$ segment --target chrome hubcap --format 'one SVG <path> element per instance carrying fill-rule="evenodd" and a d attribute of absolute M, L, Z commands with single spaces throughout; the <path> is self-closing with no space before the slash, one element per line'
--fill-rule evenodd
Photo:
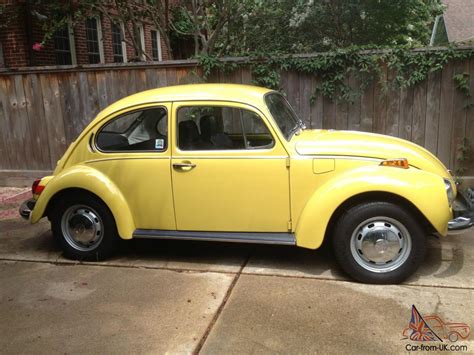
<path fill-rule="evenodd" d="M 103 237 L 103 225 L 98 213 L 88 206 L 80 205 L 75 205 L 68 208 L 62 216 L 61 227 L 63 235 L 67 243 L 75 249 L 81 251 L 89 251 L 95 249 L 100 243 Z"/>
<path fill-rule="evenodd" d="M 408 258 L 412 246 L 411 237 L 405 226 L 398 221 L 388 217 L 375 217 L 362 222 L 354 231 L 351 237 L 351 253 L 357 263 L 365 269 L 374 272 L 382 273 L 393 271 L 402 265 Z"/>

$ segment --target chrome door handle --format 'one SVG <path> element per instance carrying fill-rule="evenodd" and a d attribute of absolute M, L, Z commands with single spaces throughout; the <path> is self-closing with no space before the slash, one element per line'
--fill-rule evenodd
<path fill-rule="evenodd" d="M 189 171 L 195 168 L 196 166 L 196 164 L 190 162 L 184 161 L 185 162 L 177 163 L 173 163 L 173 167 L 175 170 L 188 171 Z"/>

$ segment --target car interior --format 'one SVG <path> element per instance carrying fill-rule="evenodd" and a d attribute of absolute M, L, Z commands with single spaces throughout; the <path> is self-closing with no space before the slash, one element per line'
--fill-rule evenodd
<path fill-rule="evenodd" d="M 167 111 L 163 108 L 154 108 L 134 112 L 121 116 L 107 124 L 98 134 L 96 143 L 99 149 L 106 151 L 161 151 L 166 150 L 167 144 Z"/>
<path fill-rule="evenodd" d="M 271 134 L 258 116 L 252 112 L 235 108 L 217 107 L 185 107 L 178 110 L 178 145 L 181 150 L 222 150 L 262 148 L 268 148 L 273 146 L 273 140 Z"/>

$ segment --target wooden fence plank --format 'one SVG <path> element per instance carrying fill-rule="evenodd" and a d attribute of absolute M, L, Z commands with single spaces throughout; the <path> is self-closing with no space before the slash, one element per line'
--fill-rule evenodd
<path fill-rule="evenodd" d="M 449 166 L 450 161 L 451 149 L 452 124 L 453 102 L 453 93 L 454 89 L 453 82 L 453 65 L 449 62 L 444 68 L 442 72 L 440 105 L 440 115 L 438 137 L 438 144 L 437 155 L 445 165 Z"/>
<path fill-rule="evenodd" d="M 43 95 L 43 104 L 46 121 L 50 151 L 51 168 L 54 169 L 57 161 L 60 158 L 67 148 L 66 137 L 62 113 L 59 83 L 56 75 L 42 74 L 44 75 L 40 75 L 40 82 Z"/>
<path fill-rule="evenodd" d="M 440 99 L 439 101 L 441 90 L 441 72 L 437 71 L 429 74 L 427 84 L 427 95 L 426 99 L 427 105 L 426 111 L 425 132 L 425 139 L 424 146 L 434 154 L 436 154 L 437 150 L 438 142 L 438 134 L 440 111 Z"/>
<path fill-rule="evenodd" d="M 96 72 L 97 91 L 98 95 L 98 102 L 100 110 L 101 110 L 105 109 L 108 105 L 109 104 L 109 100 L 107 90 L 107 76 L 106 72 Z"/>
<path fill-rule="evenodd" d="M 99 97 L 97 77 L 95 72 L 87 72 L 87 78 L 89 91 L 86 93 L 87 99 L 86 104 L 87 102 L 87 107 L 85 111 L 85 116 L 88 122 L 92 121 L 97 115 L 100 111 Z"/>
<path fill-rule="evenodd" d="M 29 137 L 28 134 L 28 120 L 26 115 L 22 115 L 22 109 L 20 108 L 21 102 L 24 97 L 22 98 L 21 93 L 17 93 L 17 81 L 18 75 L 7 77 L 6 84 L 6 92 L 8 96 L 7 114 L 10 119 L 10 140 L 15 148 L 11 157 L 15 165 L 22 169 L 26 169 L 31 162 L 25 158 L 29 156 L 29 146 L 25 144 Z"/>
<path fill-rule="evenodd" d="M 348 108 L 348 130 L 360 130 L 361 101 L 361 97 L 358 93 L 357 96 L 349 103 Z M 361 84 L 359 79 L 351 72 L 348 83 L 350 88 L 357 91 Z"/>
<path fill-rule="evenodd" d="M 158 86 L 159 87 L 163 87 L 168 85 L 167 80 L 166 69 L 159 69 L 161 70 L 157 70 Z"/>
<path fill-rule="evenodd" d="M 11 129 L 9 113 L 8 109 L 9 105 L 7 94 L 7 85 L 6 81 L 11 79 L 5 76 L 0 76 L 0 144 L 0 169 L 11 169 L 17 165 L 13 158 L 15 147 L 11 143 Z"/>
<path fill-rule="evenodd" d="M 455 170 L 460 167 L 460 163 L 457 159 L 458 151 L 458 147 L 462 142 L 463 137 L 465 136 L 466 120 L 466 113 L 467 111 L 465 107 L 466 102 L 466 98 L 465 94 L 454 86 L 453 95 L 452 134 L 451 138 L 450 167 Z M 453 75 L 460 74 L 469 74 L 469 63 L 466 61 L 455 63 Z"/>
<path fill-rule="evenodd" d="M 391 136 L 398 136 L 399 131 L 400 111 L 400 89 L 396 87 L 388 87 L 387 104 L 387 113 L 385 126 L 384 133 Z M 389 82 L 392 82 L 396 74 L 392 71 L 389 71 Z"/>
<path fill-rule="evenodd" d="M 407 88 L 402 88 L 400 94 L 400 105 L 399 128 L 399 138 L 410 140 L 411 139 L 411 135 L 413 120 L 413 108 L 414 90 L 412 86 Z"/>
<path fill-rule="evenodd" d="M 311 104 L 310 100 L 312 93 L 312 83 L 311 76 L 307 74 L 300 74 L 300 80 L 299 84 L 300 84 L 299 90 L 301 94 L 301 99 L 300 103 L 301 107 L 300 112 L 300 118 L 308 128 L 311 124 Z"/>
<path fill-rule="evenodd" d="M 322 129 L 323 125 L 323 112 L 324 108 L 323 103 L 323 98 L 320 92 L 316 92 L 320 81 L 320 79 L 316 77 L 312 77 L 311 84 L 312 89 L 313 101 L 311 104 L 311 124 L 309 127 L 313 129 Z"/>
<path fill-rule="evenodd" d="M 413 113 L 412 134 L 411 140 L 417 144 L 423 145 L 425 140 L 425 131 L 426 113 L 426 109 L 427 101 L 426 103 L 427 89 L 427 83 L 428 82 L 424 81 L 418 84 L 417 84 L 414 90 Z"/>
<path fill-rule="evenodd" d="M 252 76 L 251 72 L 249 68 L 241 68 L 241 80 L 243 84 L 251 85 L 252 83 Z"/>
<path fill-rule="evenodd" d="M 336 124 L 335 128 L 341 130 L 347 130 L 348 128 L 348 102 L 345 100 L 337 100 L 335 101 L 336 109 L 335 107 L 336 117 Z"/>
<path fill-rule="evenodd" d="M 144 69 L 140 69 L 135 71 L 136 88 L 136 92 L 140 92 L 146 90 L 147 88 L 146 78 L 146 74 Z"/>
<path fill-rule="evenodd" d="M 325 129 L 335 129 L 336 127 L 336 106 L 335 101 L 327 97 L 323 97 L 323 117 L 322 128 Z"/>
<path fill-rule="evenodd" d="M 64 125 L 66 137 L 66 141 L 68 145 L 74 140 L 80 132 L 80 128 L 82 125 L 82 107 L 79 96 L 80 90 L 78 84 L 77 73 L 61 73 L 58 77 L 60 92 L 62 115 L 64 121 Z"/>
<path fill-rule="evenodd" d="M 134 70 L 131 70 L 127 71 L 127 77 L 126 88 L 123 87 L 123 85 L 116 87 L 119 89 L 116 95 L 117 95 L 118 99 L 134 94 L 138 92 L 137 86 L 136 71 Z M 115 73 L 112 73 L 112 77 L 115 83 L 117 80 Z"/>
<path fill-rule="evenodd" d="M 378 133 L 384 134 L 386 130 L 387 116 L 388 92 L 381 88 L 378 84 L 374 93 L 374 115 L 373 128 L 373 132 Z"/>
<path fill-rule="evenodd" d="M 146 69 L 145 72 L 146 79 L 147 85 L 147 89 L 153 89 L 158 87 L 158 80 L 157 71 L 154 69 Z"/>
<path fill-rule="evenodd" d="M 43 95 L 40 82 L 37 74 L 32 74 L 30 75 L 22 76 L 25 93 L 29 123 L 30 132 L 31 134 L 30 141 L 25 144 L 31 144 L 33 148 L 38 155 L 35 159 L 37 159 L 37 167 L 44 170 L 51 169 L 50 152 L 50 143 L 48 137 L 47 126 L 45 123 L 48 118 L 45 117 L 43 102 Z"/>
<path fill-rule="evenodd" d="M 367 87 L 365 91 L 361 100 L 361 116 L 360 129 L 363 131 L 373 132 L 374 109 L 374 105 L 375 87 L 376 85 L 372 81 Z"/>
<path fill-rule="evenodd" d="M 466 170 L 464 174 L 469 173 L 474 175 L 474 106 L 470 106 L 467 108 L 466 121 L 466 126 L 465 135 L 467 142 L 470 147 L 469 156 L 468 160 L 465 162 L 463 166 Z M 471 97 L 469 102 L 474 104 L 474 58 L 471 58 L 469 62 L 470 83 L 470 87 Z"/>

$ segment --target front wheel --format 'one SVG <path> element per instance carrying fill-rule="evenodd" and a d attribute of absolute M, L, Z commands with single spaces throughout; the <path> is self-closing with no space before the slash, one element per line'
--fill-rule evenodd
<path fill-rule="evenodd" d="M 106 205 L 100 200 L 88 194 L 82 195 L 70 195 L 64 196 L 61 200 L 56 203 L 51 214 L 51 221 L 53 234 L 56 240 L 63 250 L 65 256 L 71 259 L 86 260 L 102 260 L 113 254 L 116 249 L 119 240 L 115 222 L 112 214 Z"/>
<path fill-rule="evenodd" d="M 381 284 L 400 283 L 415 272 L 423 260 L 426 248 L 425 243 L 425 234 L 416 219 L 404 209 L 397 205 L 385 202 L 371 202 L 355 206 L 346 211 L 339 219 L 334 230 L 333 244 L 337 260 L 345 272 L 355 279 L 362 282 Z"/>

